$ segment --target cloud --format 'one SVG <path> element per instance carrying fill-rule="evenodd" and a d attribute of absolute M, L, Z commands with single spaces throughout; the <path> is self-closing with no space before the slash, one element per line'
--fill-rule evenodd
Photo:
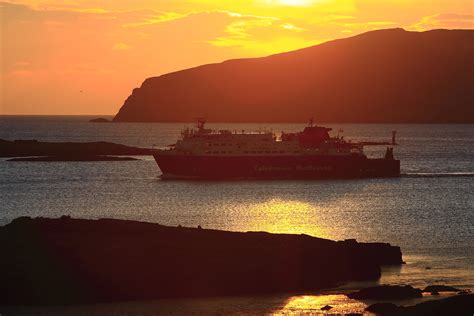
<path fill-rule="evenodd" d="M 410 26 L 411 29 L 422 30 L 437 28 L 474 28 L 472 14 L 440 14 L 423 17 L 429 12 L 471 12 L 472 0 L 445 2 L 435 0 L 428 11 L 426 3 L 430 0 L 409 1 L 391 0 L 381 5 L 376 0 L 247 0 L 171 0 L 167 1 L 131 0 L 102 1 L 98 0 L 18 0 L 4 2 L 0 1 L 2 72 L 9 79 L 4 81 L 4 102 L 10 106 L 0 110 L 11 113 L 41 113 L 24 109 L 32 109 L 36 104 L 48 114 L 46 106 L 56 107 L 64 113 L 91 113 L 98 110 L 93 104 L 102 104 L 101 112 L 115 113 L 130 90 L 140 84 L 144 78 L 199 65 L 234 58 L 262 56 L 302 48 L 333 39 L 381 28 Z M 87 89 L 89 99 L 77 99 L 77 90 Z M 72 99 L 79 111 L 63 107 Z"/>
<path fill-rule="evenodd" d="M 284 23 L 279 26 L 283 28 L 283 29 L 290 30 L 298 32 L 301 32 L 305 30 L 305 29 L 298 27 L 290 23 Z"/>
<path fill-rule="evenodd" d="M 432 29 L 444 28 L 451 29 L 474 29 L 474 15 L 470 14 L 443 13 L 424 17 L 418 22 L 408 27 L 409 29 L 421 31 Z"/>

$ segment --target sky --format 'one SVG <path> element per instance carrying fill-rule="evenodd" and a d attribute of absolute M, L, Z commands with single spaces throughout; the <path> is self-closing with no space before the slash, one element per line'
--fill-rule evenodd
<path fill-rule="evenodd" d="M 116 114 L 133 89 L 140 86 L 146 78 L 203 64 L 220 62 L 228 59 L 263 56 L 310 46 L 330 40 L 352 36 L 371 30 L 401 27 L 414 32 L 440 28 L 455 29 L 474 29 L 474 0 L 172 0 L 46 0 L 0 1 L 0 114 L 29 115 L 107 115 Z"/>

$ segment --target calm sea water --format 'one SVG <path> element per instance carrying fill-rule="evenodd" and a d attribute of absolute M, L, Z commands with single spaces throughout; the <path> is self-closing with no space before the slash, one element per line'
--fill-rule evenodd
<path fill-rule="evenodd" d="M 4 225 L 19 216 L 37 216 L 58 217 L 64 214 L 82 218 L 97 218 L 106 217 L 147 221 L 170 225 L 197 226 L 238 231 L 261 230 L 279 233 L 301 233 L 338 240 L 352 238 L 362 241 L 379 241 L 401 246 L 407 264 L 400 269 L 387 269 L 379 282 L 411 284 L 420 287 L 430 284 L 445 284 L 474 289 L 474 125 L 412 125 L 360 124 L 324 124 L 336 130 L 343 129 L 346 139 L 370 141 L 389 140 L 392 130 L 397 130 L 399 146 L 395 147 L 395 157 L 401 160 L 402 177 L 395 179 L 337 180 L 325 181 L 240 181 L 218 182 L 162 181 L 158 178 L 160 171 L 150 156 L 137 161 L 117 162 L 8 162 L 0 159 L 0 224 Z M 185 124 L 148 124 L 142 123 L 96 124 L 88 123 L 89 117 L 0 117 L 0 139 L 37 139 L 43 141 L 107 141 L 142 147 L 165 146 L 175 141 Z M 220 312 L 276 312 L 317 310 L 329 302 L 337 307 L 336 311 L 355 311 L 363 308 L 364 304 L 346 299 L 339 294 L 346 289 L 338 289 L 333 295 L 310 293 L 301 295 L 195 300 L 180 300 L 178 306 L 190 307 L 185 311 L 205 312 L 209 306 L 228 306 Z M 165 301 L 102 306 L 67 309 L 68 312 L 103 314 L 126 310 L 132 313 L 151 312 L 157 308 L 171 311 L 177 308 L 177 301 Z M 293 131 L 300 130 L 305 124 L 208 124 L 214 129 Z M 375 157 L 384 155 L 384 147 L 370 147 L 365 150 L 369 156 Z M 48 313 L 65 313 L 64 309 L 48 309 Z"/>

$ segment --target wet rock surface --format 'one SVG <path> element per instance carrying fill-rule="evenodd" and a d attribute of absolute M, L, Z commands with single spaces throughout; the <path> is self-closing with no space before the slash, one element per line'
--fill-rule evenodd
<path fill-rule="evenodd" d="M 432 292 L 430 293 L 437 292 L 458 292 L 462 290 L 451 286 L 443 285 L 430 285 L 424 288 L 423 292 Z"/>
<path fill-rule="evenodd" d="M 367 307 L 365 310 L 366 311 L 378 314 L 384 314 L 395 313 L 399 308 L 398 306 L 392 303 L 376 303 Z"/>
<path fill-rule="evenodd" d="M 443 316 L 447 315 L 466 316 L 472 316 L 474 313 L 474 295 L 471 294 L 467 295 L 459 295 L 443 299 L 425 302 L 411 306 L 404 307 L 400 307 L 395 311 L 391 313 L 385 313 L 381 315 L 401 315 L 405 316 L 426 315 Z"/>
<path fill-rule="evenodd" d="M 406 299 L 422 297 L 422 291 L 409 285 L 402 286 L 394 285 L 384 285 L 380 286 L 369 287 L 359 291 L 347 294 L 348 297 L 354 299 L 362 299 L 385 300 L 391 300 Z"/>

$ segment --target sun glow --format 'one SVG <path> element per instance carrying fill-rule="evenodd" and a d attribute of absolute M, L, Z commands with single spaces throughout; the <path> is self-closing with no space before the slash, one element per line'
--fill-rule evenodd
<path fill-rule="evenodd" d="M 267 0 L 266 2 L 269 4 L 274 5 L 293 6 L 309 6 L 315 3 L 317 1 L 313 0 Z"/>
<path fill-rule="evenodd" d="M 350 36 L 377 29 L 400 27 L 418 31 L 441 28 L 454 29 L 473 29 L 472 0 L 447 1 L 443 0 L 393 0 L 389 1 L 357 0 L 177 0 L 158 1 L 146 0 L 118 0 L 110 1 L 88 0 L 0 0 L 1 31 L 0 114 L 92 114 L 96 115 L 116 114 L 128 93 L 146 78 L 200 65 L 238 58 L 259 57 L 303 48 L 331 40 Z M 59 94 L 57 86 L 62 86 Z"/>
<path fill-rule="evenodd" d="M 295 6 L 305 6 L 310 5 L 312 1 L 308 0 L 279 0 L 279 4 L 280 3 L 284 5 Z"/>

